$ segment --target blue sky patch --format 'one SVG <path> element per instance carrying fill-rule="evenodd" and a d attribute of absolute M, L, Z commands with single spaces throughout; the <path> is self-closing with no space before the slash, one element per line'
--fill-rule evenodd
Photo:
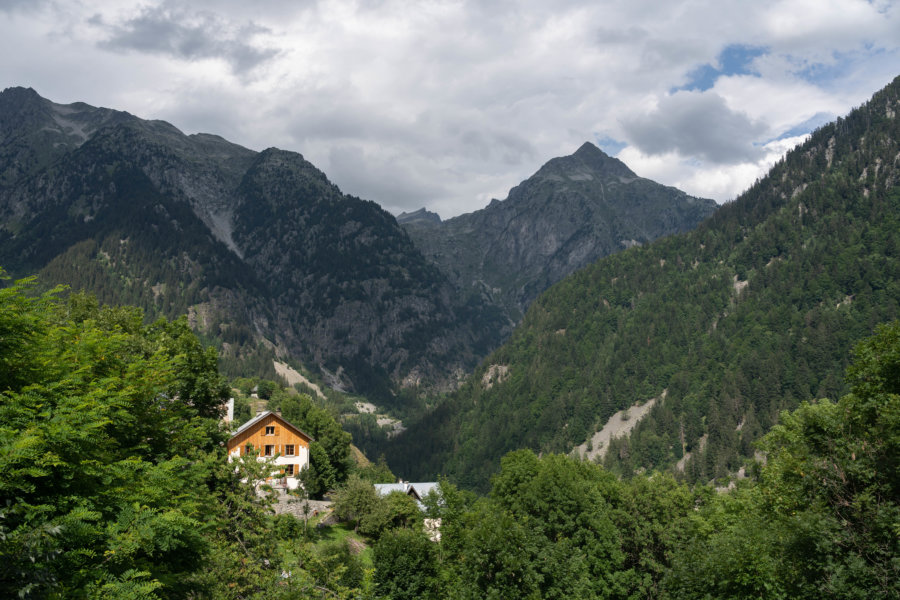
<path fill-rule="evenodd" d="M 828 112 L 819 112 L 808 119 L 796 125 L 785 131 L 778 136 L 761 144 L 764 145 L 774 141 L 807 134 L 828 123 L 836 119 L 836 115 Z"/>
<path fill-rule="evenodd" d="M 794 75 L 818 87 L 829 90 L 837 81 L 841 79 L 863 59 L 868 59 L 884 51 L 868 47 L 862 52 L 832 52 L 833 61 L 829 62 L 808 63 L 793 72 Z"/>
<path fill-rule="evenodd" d="M 595 142 L 597 146 L 607 154 L 611 156 L 617 155 L 621 150 L 625 148 L 628 144 L 607 136 L 600 136 L 595 134 Z"/>
<path fill-rule="evenodd" d="M 749 74 L 758 75 L 751 67 L 754 59 L 767 53 L 769 48 L 763 47 L 738 44 L 734 44 L 725 47 L 718 55 L 715 66 L 708 63 L 699 66 L 688 73 L 688 82 L 682 86 L 674 88 L 670 92 L 682 90 L 691 91 L 704 91 L 712 88 L 718 78 L 722 76 L 741 75 Z"/>

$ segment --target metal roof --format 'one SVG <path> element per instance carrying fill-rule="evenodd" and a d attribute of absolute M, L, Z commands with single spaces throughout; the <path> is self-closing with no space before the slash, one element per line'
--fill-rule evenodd
<path fill-rule="evenodd" d="M 412 493 L 416 498 L 422 500 L 432 489 L 439 493 L 438 482 L 417 482 L 419 483 L 401 481 L 397 483 L 383 484 L 374 484 L 374 487 L 379 496 L 385 496 L 394 492 L 398 492 L 408 494 Z"/>

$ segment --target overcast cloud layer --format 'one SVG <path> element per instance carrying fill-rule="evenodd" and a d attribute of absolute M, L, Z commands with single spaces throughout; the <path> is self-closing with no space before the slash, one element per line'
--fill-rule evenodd
<path fill-rule="evenodd" d="M 445 218 L 484 207 L 492 197 L 500 198 L 550 158 L 571 153 L 585 141 L 593 141 L 643 176 L 722 202 L 734 198 L 813 128 L 849 111 L 900 74 L 900 6 L 886 0 L 713 0 L 709 1 L 571 0 L 509 2 L 334 0 L 285 2 L 273 0 L 114 1 L 90 0 L 0 0 L 0 87 L 26 86 L 59 103 L 79 101 L 128 111 L 140 117 L 167 120 L 187 133 L 211 132 L 256 150 L 274 146 L 302 153 L 348 193 L 376 201 L 394 213 L 426 206 Z"/>

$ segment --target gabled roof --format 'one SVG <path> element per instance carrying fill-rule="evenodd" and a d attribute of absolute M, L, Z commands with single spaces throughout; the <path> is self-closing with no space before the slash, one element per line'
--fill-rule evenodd
<path fill-rule="evenodd" d="M 413 495 L 417 500 L 422 500 L 432 489 L 439 493 L 438 482 L 423 482 L 415 483 L 400 481 L 402 482 L 387 484 L 374 484 L 374 487 L 379 496 L 386 496 L 393 492 L 398 492 L 409 495 Z"/>
<path fill-rule="evenodd" d="M 314 438 L 299 428 L 287 421 L 279 414 L 275 412 L 267 410 L 257 415 L 253 418 L 245 423 L 234 432 L 230 439 L 233 439 L 245 431 L 246 431 L 264 419 L 269 416 L 273 416 L 283 425 L 293 430 L 297 433 L 314 442 Z"/>

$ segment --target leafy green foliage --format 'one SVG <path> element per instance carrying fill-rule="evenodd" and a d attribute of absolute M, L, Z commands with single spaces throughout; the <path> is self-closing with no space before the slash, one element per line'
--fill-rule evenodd
<path fill-rule="evenodd" d="M 677 561 L 668 583 L 676 597 L 721 596 L 763 596 L 777 598 L 892 598 L 898 595 L 898 559 L 900 552 L 896 527 L 900 519 L 898 456 L 900 440 L 900 388 L 896 375 L 900 362 L 900 321 L 879 328 L 875 336 L 856 346 L 855 359 L 847 374 L 853 390 L 836 402 L 803 403 L 795 412 L 782 414 L 781 421 L 760 443 L 769 456 L 760 473 L 759 484 L 733 497 L 723 497 L 707 515 L 706 533 L 695 538 Z"/>
<path fill-rule="evenodd" d="M 191 498 L 190 489 L 206 481 L 210 453 L 222 438 L 213 419 L 223 389 L 216 375 L 205 372 L 207 355 L 201 352 L 196 363 L 185 357 L 192 349 L 184 323 L 158 323 L 143 329 L 139 312 L 119 309 L 102 311 L 77 297 L 66 307 L 46 295 L 37 300 L 24 296 L 25 281 L 4 289 L 0 310 L 19 351 L 4 354 L 27 360 L 16 379 L 4 381 L 0 411 L 0 444 L 5 449 L 0 460 L 0 492 L 9 504 L 3 509 L 4 592 L 41 594 L 98 586 L 105 589 L 136 585 L 148 577 L 157 582 L 138 585 L 146 594 L 161 586 L 170 591 L 186 590 L 184 582 L 208 550 L 203 514 L 212 498 Z M 178 396 L 187 391 L 196 396 Z"/>
<path fill-rule="evenodd" d="M 437 548 L 424 534 L 421 530 L 407 529 L 398 529 L 384 533 L 374 547 L 375 580 L 375 590 L 379 598 L 411 600 L 435 597 L 438 571 Z"/>
<path fill-rule="evenodd" d="M 363 479 L 371 483 L 391 483 L 397 480 L 397 478 L 390 469 L 383 454 L 381 455 L 375 463 L 371 463 L 365 466 L 358 466 L 356 470 L 357 474 Z"/>
<path fill-rule="evenodd" d="M 422 514 L 415 500 L 409 495 L 395 491 L 381 498 L 372 506 L 368 514 L 362 516 L 360 524 L 360 532 L 374 539 L 379 539 L 384 533 L 401 528 L 421 528 L 422 522 Z"/>
<path fill-rule="evenodd" d="M 75 294 L 64 304 L 51 293 L 36 297 L 26 294 L 34 283 L 23 279 L 0 290 L 0 362 L 17 367 L 15 372 L 3 371 L 0 388 L 0 594 L 5 597 L 214 598 L 280 597 L 284 557 L 271 533 L 272 519 L 269 496 L 256 494 L 253 483 L 265 479 L 268 467 L 251 454 L 229 464 L 223 448 L 227 433 L 219 427 L 219 411 L 227 390 L 216 370 L 216 355 L 201 346 L 184 319 L 145 324 L 140 309 L 100 307 L 94 298 Z M 308 575 L 298 568 L 298 581 Z"/>
<path fill-rule="evenodd" d="M 440 519 L 440 540 L 424 548 L 419 525 L 384 533 L 376 546 L 376 581 L 400 596 L 408 592 L 404 585 L 415 587 L 426 598 L 620 598 L 659 597 L 663 594 L 662 581 L 671 569 L 673 555 L 701 528 L 694 509 L 707 503 L 711 494 L 705 488 L 693 493 L 670 477 L 637 478 L 621 482 L 599 466 L 554 454 L 539 458 L 529 451 L 517 451 L 506 456 L 488 497 L 478 498 L 442 480 L 439 497 L 428 503 L 427 516 Z M 420 576 L 380 570 L 387 564 L 400 571 L 417 564 Z M 405 544 L 395 543 L 401 535 Z M 387 554 L 382 562 L 379 552 Z"/>
<path fill-rule="evenodd" d="M 374 539 L 380 538 L 385 532 L 400 528 L 416 528 L 422 525 L 422 514 L 414 499 L 402 492 L 393 492 L 383 497 L 379 496 L 371 483 L 353 474 L 342 487 L 337 490 L 334 499 L 334 513 L 338 518 L 351 522 L 355 530 Z"/>
<path fill-rule="evenodd" d="M 354 529 L 358 531 L 361 520 L 372 512 L 375 506 L 380 500 L 376 491 L 372 484 L 353 474 L 337 492 L 334 497 L 334 513 L 339 519 L 354 522 Z"/>

